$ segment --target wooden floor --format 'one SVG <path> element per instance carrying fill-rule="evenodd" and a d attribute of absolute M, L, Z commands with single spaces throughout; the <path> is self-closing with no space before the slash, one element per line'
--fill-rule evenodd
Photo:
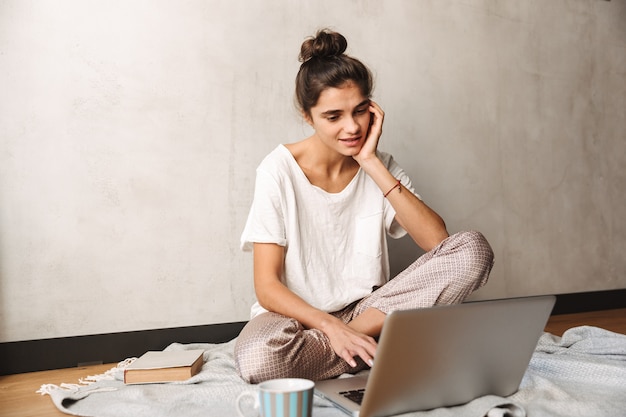
<path fill-rule="evenodd" d="M 548 322 L 545 331 L 560 336 L 569 328 L 584 325 L 600 327 L 617 333 L 626 334 L 626 308 L 621 309 L 607 310 L 584 313 L 572 314 L 568 314 L 552 316 Z"/>
<path fill-rule="evenodd" d="M 105 364 L 58 370 L 46 371 L 4 376 L 0 376 L 0 417 L 11 417 L 68 416 L 56 409 L 49 396 L 42 396 L 36 393 L 42 384 L 76 383 L 81 378 L 91 375 L 101 374 L 115 365 L 113 364 Z M 551 317 L 545 330 L 560 337 L 564 331 L 572 327 L 583 325 L 588 325 L 600 327 L 616 332 L 626 334 L 626 309 L 618 309 L 576 314 L 559 315 Z"/>

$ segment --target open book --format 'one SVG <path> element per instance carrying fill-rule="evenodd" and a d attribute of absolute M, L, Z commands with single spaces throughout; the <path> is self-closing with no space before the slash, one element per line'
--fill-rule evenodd
<path fill-rule="evenodd" d="M 203 364 L 203 356 L 204 350 L 181 350 L 179 351 L 148 351 L 128 366 L 124 371 L 124 380 L 125 384 L 155 383 L 179 381 L 187 380 L 199 372 Z"/>

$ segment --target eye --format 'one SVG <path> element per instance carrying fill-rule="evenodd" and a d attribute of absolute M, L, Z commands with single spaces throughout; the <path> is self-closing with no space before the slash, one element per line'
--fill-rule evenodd
<path fill-rule="evenodd" d="M 326 119 L 331 122 L 337 121 L 339 118 L 339 116 L 335 115 L 329 115 L 331 116 L 327 116 Z"/>
<path fill-rule="evenodd" d="M 359 115 L 366 113 L 367 109 L 367 108 L 363 107 L 365 108 L 360 108 L 356 110 L 356 114 L 360 114 Z"/>

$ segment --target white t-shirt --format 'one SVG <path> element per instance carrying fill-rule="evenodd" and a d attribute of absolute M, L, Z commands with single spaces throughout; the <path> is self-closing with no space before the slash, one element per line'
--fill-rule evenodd
<path fill-rule="evenodd" d="M 254 243 L 273 243 L 285 247 L 285 256 L 282 282 L 292 291 L 311 305 L 326 312 L 337 311 L 371 293 L 374 286 L 382 286 L 389 278 L 389 263 L 387 250 L 386 233 L 395 238 L 403 237 L 407 232 L 394 221 L 395 211 L 373 180 L 361 168 L 345 189 L 338 193 L 330 193 L 311 184 L 289 150 L 284 145 L 280 145 L 262 161 L 257 170 L 254 198 L 241 239 L 241 249 L 251 251 Z M 379 157 L 392 174 L 408 189 L 414 192 L 409 178 L 388 153 L 378 152 Z M 251 318 L 266 311 L 256 302 L 251 309 Z"/>

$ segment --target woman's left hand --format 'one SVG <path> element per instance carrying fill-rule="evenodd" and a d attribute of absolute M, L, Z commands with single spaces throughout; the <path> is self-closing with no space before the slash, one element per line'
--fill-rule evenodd
<path fill-rule="evenodd" d="M 373 101 L 370 101 L 370 105 L 369 109 L 371 116 L 370 127 L 367 133 L 365 141 L 358 154 L 352 157 L 360 164 L 368 159 L 376 157 L 376 152 L 379 140 L 382 133 L 382 129 L 384 118 L 384 112 L 380 106 Z"/>

